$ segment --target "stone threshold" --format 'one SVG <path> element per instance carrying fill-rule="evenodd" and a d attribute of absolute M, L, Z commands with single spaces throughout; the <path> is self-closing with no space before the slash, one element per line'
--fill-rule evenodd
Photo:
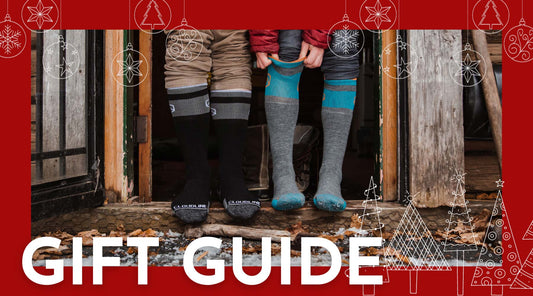
<path fill-rule="evenodd" d="M 123 225 L 128 232 L 138 229 L 152 229 L 165 232 L 169 230 L 180 232 L 185 230 L 186 225 L 173 215 L 169 202 L 153 202 L 144 204 L 136 203 L 130 205 L 117 203 L 90 209 L 86 209 L 32 222 L 31 231 L 33 236 L 48 232 L 54 232 L 59 230 L 74 234 L 84 230 L 96 229 L 102 233 L 107 233 L 116 229 L 118 225 Z M 263 202 L 261 210 L 255 217 L 248 221 L 235 220 L 228 215 L 220 203 L 211 204 L 208 220 L 204 223 L 238 225 L 263 229 L 283 230 L 300 221 L 313 233 L 334 232 L 341 228 L 350 228 L 351 216 L 355 213 L 361 215 L 364 210 L 363 200 L 349 200 L 345 211 L 340 213 L 331 213 L 317 210 L 311 202 L 307 202 L 303 208 L 287 212 L 280 212 L 273 209 L 268 202 Z M 380 219 L 384 226 L 384 231 L 392 232 L 397 226 L 405 210 L 403 206 L 395 202 L 381 202 L 377 204 L 381 208 Z M 449 216 L 450 207 L 440 207 L 438 208 L 418 208 L 419 212 L 429 230 L 434 231 L 446 227 L 446 220 Z M 469 200 L 469 207 L 472 217 L 478 214 L 484 209 L 492 210 L 494 200 Z"/>

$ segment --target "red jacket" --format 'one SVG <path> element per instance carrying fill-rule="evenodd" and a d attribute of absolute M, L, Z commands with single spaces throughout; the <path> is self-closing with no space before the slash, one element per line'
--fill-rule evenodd
<path fill-rule="evenodd" d="M 278 53 L 279 49 L 278 36 L 279 30 L 249 30 L 250 36 L 250 40 L 251 50 L 254 52 L 265 52 L 271 54 Z M 328 48 L 328 30 L 303 30 L 302 38 L 306 42 L 314 46 L 325 49 Z"/>

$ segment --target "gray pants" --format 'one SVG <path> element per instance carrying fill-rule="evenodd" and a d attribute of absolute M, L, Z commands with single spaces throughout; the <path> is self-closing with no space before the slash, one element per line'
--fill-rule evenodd
<path fill-rule="evenodd" d="M 359 73 L 359 55 L 347 58 L 336 56 L 328 47 L 325 51 L 321 68 L 324 74 L 325 80 L 334 80 L 353 79 L 358 77 Z M 282 61 L 293 61 L 298 59 L 301 50 L 302 34 L 302 30 L 280 30 L 278 39 L 279 45 L 279 56 Z"/>

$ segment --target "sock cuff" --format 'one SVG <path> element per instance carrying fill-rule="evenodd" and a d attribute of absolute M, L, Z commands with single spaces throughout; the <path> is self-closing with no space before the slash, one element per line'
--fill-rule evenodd
<path fill-rule="evenodd" d="M 322 106 L 328 108 L 337 108 L 344 109 L 353 110 L 355 105 L 357 80 L 325 80 L 324 86 L 324 90 Z"/>
<path fill-rule="evenodd" d="M 207 85 L 179 88 L 167 89 L 170 110 L 173 117 L 179 117 L 200 115 L 205 114 L 210 112 L 210 104 Z"/>
<path fill-rule="evenodd" d="M 250 90 L 234 89 L 229 89 L 225 90 L 211 90 L 211 98 L 240 98 L 245 98 L 249 99 L 252 97 L 252 93 Z"/>

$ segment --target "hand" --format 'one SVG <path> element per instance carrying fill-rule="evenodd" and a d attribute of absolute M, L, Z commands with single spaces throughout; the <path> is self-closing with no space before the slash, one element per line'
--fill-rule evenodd
<path fill-rule="evenodd" d="M 300 54 L 299 58 L 303 58 L 306 57 L 304 61 L 304 65 L 308 68 L 316 68 L 320 67 L 323 59 L 324 49 L 311 45 L 308 43 L 304 41 L 302 41 L 301 51 Z"/>
<path fill-rule="evenodd" d="M 268 57 L 268 53 L 262 52 L 257 52 L 256 55 L 257 61 L 257 65 L 260 69 L 264 69 L 268 67 L 272 62 Z M 272 57 L 276 59 L 280 59 L 279 58 L 278 54 L 272 54 Z"/>

